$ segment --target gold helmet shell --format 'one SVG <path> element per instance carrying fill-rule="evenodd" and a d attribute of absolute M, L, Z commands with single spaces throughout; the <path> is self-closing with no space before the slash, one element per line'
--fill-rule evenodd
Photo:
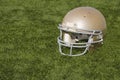
<path fill-rule="evenodd" d="M 79 29 L 86 30 L 100 30 L 104 31 L 106 28 L 106 22 L 104 17 L 101 12 L 94 8 L 90 7 L 80 7 L 76 8 L 68 12 L 63 19 L 62 24 L 63 27 L 65 27 L 75 30 Z"/>

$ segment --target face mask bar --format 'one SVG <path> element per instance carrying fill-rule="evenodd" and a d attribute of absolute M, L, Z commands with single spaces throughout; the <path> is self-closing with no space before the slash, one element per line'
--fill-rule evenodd
<path fill-rule="evenodd" d="M 93 36 L 101 36 L 102 35 L 102 31 L 95 31 L 97 30 L 93 31 L 79 30 L 78 30 L 75 32 L 70 31 L 66 28 L 64 28 L 60 25 L 59 24 L 58 28 L 60 31 L 60 36 L 56 39 L 58 39 L 59 49 L 59 50 L 62 55 L 71 56 L 80 56 L 85 54 L 89 49 L 90 45 L 94 43 L 98 43 L 103 42 L 103 38 L 101 37 L 99 40 L 95 41 L 93 40 Z M 81 43 L 67 43 L 63 41 L 62 37 L 63 31 L 71 33 L 82 34 L 86 34 L 90 35 L 87 42 Z M 83 49 L 84 47 L 84 51 L 82 53 L 76 54 L 71 53 L 73 52 L 73 48 L 82 48 Z M 70 49 L 70 53 L 69 54 L 65 54 L 62 50 L 62 46 L 67 47 L 71 48 Z"/>

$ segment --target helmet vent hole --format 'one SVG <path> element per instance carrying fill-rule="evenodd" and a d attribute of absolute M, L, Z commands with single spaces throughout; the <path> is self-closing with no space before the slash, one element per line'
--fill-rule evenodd
<path fill-rule="evenodd" d="M 76 39 L 78 39 L 78 36 L 76 36 Z"/>

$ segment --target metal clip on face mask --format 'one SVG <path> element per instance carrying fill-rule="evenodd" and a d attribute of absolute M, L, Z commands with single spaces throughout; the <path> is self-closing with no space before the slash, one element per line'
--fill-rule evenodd
<path fill-rule="evenodd" d="M 106 22 L 104 17 L 101 12 L 94 8 L 90 7 L 77 7 L 79 8 L 74 8 L 76 9 L 71 10 L 67 13 L 63 19 L 62 24 L 59 25 L 58 28 L 60 31 L 60 36 L 58 38 L 59 50 L 62 55 L 73 56 L 79 56 L 85 54 L 89 49 L 91 45 L 95 45 L 97 43 L 102 43 L 103 41 L 103 36 L 105 35 L 104 33 L 106 30 Z M 66 47 L 69 48 L 69 53 L 66 54 L 64 51 L 62 47 Z M 81 52 L 77 54 L 74 53 L 73 49 L 79 49 Z M 85 38 L 86 40 L 83 42 L 82 42 Z M 83 49 L 83 51 L 80 50 Z M 67 49 L 66 50 L 67 52 Z"/>
<path fill-rule="evenodd" d="M 82 43 L 78 42 L 80 43 L 69 43 L 65 41 L 63 41 L 63 33 L 64 31 L 68 33 L 70 33 L 72 32 L 67 30 L 67 31 L 63 28 L 62 27 L 62 26 L 59 25 L 58 29 L 60 29 L 60 36 L 58 38 L 59 50 L 62 55 L 73 56 L 79 56 L 84 54 L 88 51 L 90 46 L 92 45 L 90 44 L 99 43 L 103 41 L 103 38 L 101 37 L 99 37 L 99 39 L 95 41 L 93 40 L 93 36 L 101 36 L 102 32 L 103 31 L 93 31 L 79 32 L 73 32 L 71 33 L 78 34 L 84 34 L 89 35 L 88 40 L 87 42 L 82 42 L 84 43 L 80 42 Z M 72 52 L 73 50 L 73 48 L 84 48 L 84 51 L 82 53 L 76 54 Z M 64 53 L 62 50 L 62 46 L 67 47 L 71 48 L 70 49 L 69 54 Z M 66 36 L 67 40 L 68 38 L 67 37 L 69 36 Z M 79 30 L 82 31 L 84 30 Z"/>

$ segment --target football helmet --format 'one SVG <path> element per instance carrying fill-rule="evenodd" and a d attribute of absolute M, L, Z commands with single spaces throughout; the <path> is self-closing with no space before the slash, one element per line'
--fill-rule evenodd
<path fill-rule="evenodd" d="M 91 45 L 94 45 L 98 43 L 102 44 L 103 42 L 103 36 L 105 35 L 106 27 L 106 21 L 104 17 L 101 12 L 94 8 L 90 7 L 80 7 L 76 8 L 68 12 L 63 19 L 62 23 L 60 24 L 59 24 L 58 28 L 60 31 L 60 36 L 58 38 L 59 50 L 62 55 L 73 56 L 79 56 L 85 54 L 89 49 Z M 76 49 L 74 48 L 79 48 L 79 50 L 84 49 L 82 52 L 75 54 L 77 53 L 73 53 L 73 49 Z M 68 47 L 69 49 L 69 53 L 64 53 L 62 49 L 64 49 L 61 47 Z"/>

